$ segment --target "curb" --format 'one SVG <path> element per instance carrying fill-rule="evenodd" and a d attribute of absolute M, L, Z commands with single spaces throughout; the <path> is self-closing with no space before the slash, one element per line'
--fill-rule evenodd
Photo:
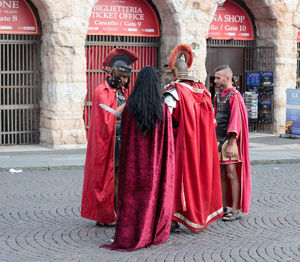
<path fill-rule="evenodd" d="M 72 165 L 58 166 L 34 166 L 16 167 L 24 171 L 38 170 L 41 171 L 60 170 L 65 170 L 84 169 L 84 166 L 86 165 L 74 165 L 70 164 Z M 250 160 L 250 165 L 260 165 L 279 164 L 285 164 L 296 163 L 300 163 L 300 158 L 298 159 L 287 159 L 267 160 Z M 10 168 L 0 167 L 0 172 L 7 171 L 8 173 Z"/>
<path fill-rule="evenodd" d="M 73 165 L 70 165 L 66 166 L 43 166 L 21 167 L 17 167 L 17 168 L 22 170 L 23 171 L 31 171 L 35 170 L 42 171 L 61 170 L 71 170 L 80 169 L 84 169 L 84 165 L 77 165 L 79 166 Z M 9 172 L 9 168 L 0 167 L 0 172 L 5 172 L 3 171 Z"/>
<path fill-rule="evenodd" d="M 250 161 L 250 165 L 260 165 L 277 164 L 281 164 L 296 163 L 300 163 L 300 159 L 279 159 L 275 160 L 254 160 Z"/>

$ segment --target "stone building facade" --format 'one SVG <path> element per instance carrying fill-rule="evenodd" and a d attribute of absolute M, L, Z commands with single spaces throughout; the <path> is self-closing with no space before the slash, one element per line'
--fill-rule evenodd
<path fill-rule="evenodd" d="M 40 103 L 41 112 L 40 123 L 40 143 L 55 147 L 68 146 L 84 146 L 86 142 L 84 123 L 82 119 L 83 105 L 86 92 L 86 67 L 85 44 L 89 19 L 91 15 L 92 8 L 98 0 L 68 0 L 64 1 L 52 0 L 31 0 L 37 11 L 41 26 L 41 77 L 42 95 Z M 253 15 L 256 28 L 257 45 L 271 46 L 275 48 L 274 93 L 274 128 L 273 133 L 278 134 L 285 132 L 286 88 L 295 88 L 296 76 L 297 46 L 296 42 L 297 30 L 300 26 L 300 0 L 243 0 L 242 2 L 246 5 Z M 193 72 L 203 83 L 207 78 L 205 65 L 206 53 L 206 37 L 218 4 L 222 4 L 225 0 L 152 0 L 152 4 L 156 9 L 159 16 L 161 33 L 160 46 L 160 69 L 167 63 L 170 51 L 179 43 L 186 43 L 192 46 L 194 57 Z"/>

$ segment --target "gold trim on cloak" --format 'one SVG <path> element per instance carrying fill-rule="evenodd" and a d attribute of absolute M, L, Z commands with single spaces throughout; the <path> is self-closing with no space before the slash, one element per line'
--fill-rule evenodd
<path fill-rule="evenodd" d="M 185 216 L 179 213 L 175 213 L 174 216 L 180 219 L 186 223 L 188 225 L 196 229 L 200 229 L 204 227 L 206 225 L 203 225 L 197 224 L 191 221 L 184 217 Z M 223 212 L 223 207 L 220 208 L 220 209 L 214 212 L 207 217 L 205 224 L 207 224 L 210 220 Z"/>

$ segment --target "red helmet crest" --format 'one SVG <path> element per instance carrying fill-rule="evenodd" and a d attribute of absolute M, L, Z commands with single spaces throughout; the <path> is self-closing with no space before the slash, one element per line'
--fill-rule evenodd
<path fill-rule="evenodd" d="M 138 56 L 133 52 L 127 49 L 123 48 L 115 48 L 108 54 L 104 60 L 103 65 L 104 66 L 113 67 L 114 63 L 117 61 L 121 60 L 125 62 L 128 66 L 135 62 L 137 59 L 138 61 Z"/>
<path fill-rule="evenodd" d="M 172 70 L 176 62 L 182 55 L 185 57 L 185 61 L 187 65 L 188 68 L 190 68 L 193 62 L 193 57 L 192 50 L 190 46 L 186 44 L 180 44 L 173 49 L 170 55 L 168 65 Z"/>

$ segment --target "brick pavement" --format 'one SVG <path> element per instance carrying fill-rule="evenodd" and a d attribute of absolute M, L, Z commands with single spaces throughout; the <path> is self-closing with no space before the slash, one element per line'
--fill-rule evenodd
<path fill-rule="evenodd" d="M 61 170 L 30 170 L 12 174 L 6 171 L 0 172 L 0 261 L 19 262 L 56 261 L 133 262 L 164 262 L 233 261 L 300 261 L 300 162 L 291 164 L 263 165 L 252 166 L 253 193 L 252 202 L 249 215 L 243 215 L 242 220 L 224 223 L 220 219 L 201 232 L 193 233 L 186 229 L 180 235 L 171 235 L 168 241 L 164 244 L 132 252 L 119 252 L 99 248 L 100 244 L 108 243 L 113 236 L 114 228 L 104 228 L 96 227 L 94 222 L 80 217 L 80 209 L 83 169 Z"/>

